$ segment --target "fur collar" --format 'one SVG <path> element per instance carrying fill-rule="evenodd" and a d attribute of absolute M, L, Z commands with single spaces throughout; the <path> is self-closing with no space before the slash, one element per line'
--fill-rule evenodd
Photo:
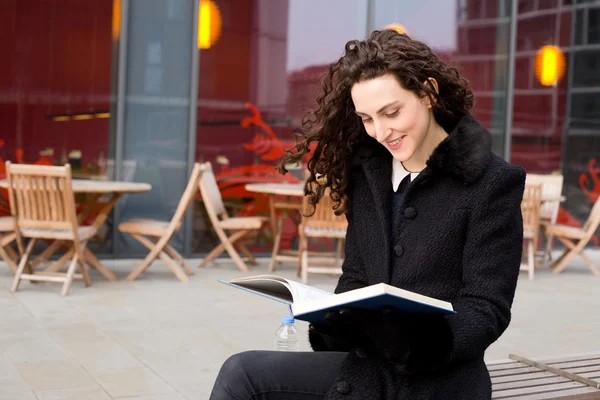
<path fill-rule="evenodd" d="M 490 133 L 470 115 L 465 115 L 457 123 L 446 138 L 437 146 L 427 162 L 427 168 L 419 175 L 418 180 L 426 180 L 434 175 L 439 174 L 449 176 L 467 185 L 476 182 L 486 169 L 491 157 L 491 148 L 492 142 Z M 353 164 L 363 164 L 367 159 L 380 158 L 382 163 L 391 162 L 391 154 L 381 144 L 369 137 L 355 153 L 353 157 Z"/>

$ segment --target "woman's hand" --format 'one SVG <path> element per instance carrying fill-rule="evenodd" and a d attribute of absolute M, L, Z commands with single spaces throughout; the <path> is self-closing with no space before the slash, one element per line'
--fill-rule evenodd
<path fill-rule="evenodd" d="M 373 352 L 393 364 L 399 372 L 408 373 L 433 370 L 442 365 L 448 360 L 452 347 L 453 338 L 451 329 L 443 316 L 403 314 L 388 306 L 380 311 L 375 311 L 352 308 L 346 308 L 326 315 L 326 320 L 337 336 L 350 335 L 361 339 L 355 341 L 356 347 L 362 347 L 369 352 Z"/>

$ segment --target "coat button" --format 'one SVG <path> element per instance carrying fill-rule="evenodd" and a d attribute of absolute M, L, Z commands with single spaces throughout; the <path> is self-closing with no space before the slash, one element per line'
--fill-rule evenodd
<path fill-rule="evenodd" d="M 344 395 L 349 394 L 351 390 L 351 388 L 350 384 L 346 381 L 341 381 L 337 384 L 336 389 L 336 391 L 341 394 Z"/>
<path fill-rule="evenodd" d="M 368 354 L 366 350 L 362 348 L 357 348 L 355 352 L 358 357 L 364 359 L 368 358 Z"/>
<path fill-rule="evenodd" d="M 417 215 L 417 210 L 413 207 L 408 207 L 404 210 L 404 214 L 406 218 L 410 219 L 414 219 Z"/>
<path fill-rule="evenodd" d="M 403 253 L 404 253 L 404 249 L 402 245 L 398 244 L 394 246 L 394 249 L 395 253 L 398 257 L 402 257 Z"/>

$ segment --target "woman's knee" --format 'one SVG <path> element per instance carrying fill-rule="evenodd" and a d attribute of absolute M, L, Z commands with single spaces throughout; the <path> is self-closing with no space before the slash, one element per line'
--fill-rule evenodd
<path fill-rule="evenodd" d="M 237 381 L 245 378 L 249 375 L 248 370 L 253 370 L 257 360 L 261 360 L 257 353 L 260 353 L 257 351 L 246 351 L 244 352 L 238 353 L 231 356 L 224 362 L 219 372 L 219 376 L 227 379 Z"/>
<path fill-rule="evenodd" d="M 246 399 L 253 395 L 253 383 L 251 379 L 256 368 L 256 361 L 262 359 L 258 355 L 259 351 L 247 351 L 241 353 L 235 354 L 229 357 L 223 364 L 217 376 L 211 399 L 229 398 L 238 399 Z"/>

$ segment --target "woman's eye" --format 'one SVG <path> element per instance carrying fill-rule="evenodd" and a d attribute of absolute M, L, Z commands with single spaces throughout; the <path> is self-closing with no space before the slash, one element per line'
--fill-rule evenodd
<path fill-rule="evenodd" d="M 396 110 L 396 111 L 389 113 L 385 114 L 387 118 L 388 116 L 389 118 L 397 116 L 399 114 L 399 110 Z"/>
<path fill-rule="evenodd" d="M 370 118 L 363 118 L 362 121 L 364 123 L 368 123 L 372 121 L 372 119 Z"/>

